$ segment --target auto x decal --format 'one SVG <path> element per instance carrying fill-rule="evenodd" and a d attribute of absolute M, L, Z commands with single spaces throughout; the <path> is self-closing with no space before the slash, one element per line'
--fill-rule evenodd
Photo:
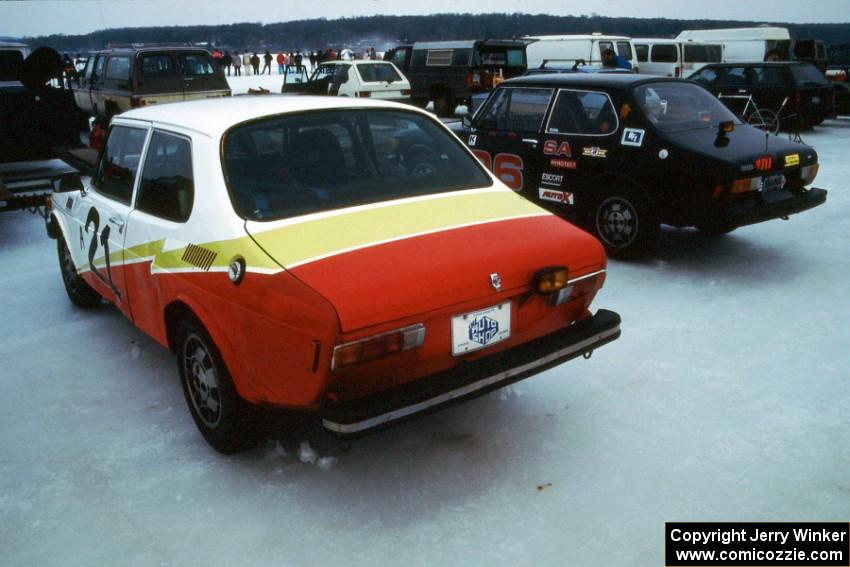
<path fill-rule="evenodd" d="M 572 157 L 571 147 L 567 141 L 559 142 L 555 140 L 546 140 L 543 145 L 543 151 L 544 155 L 550 155 L 568 157 Z"/>
<path fill-rule="evenodd" d="M 539 193 L 539 199 L 547 201 L 562 203 L 571 205 L 574 204 L 574 198 L 572 193 L 554 190 L 541 187 L 538 189 Z"/>
<path fill-rule="evenodd" d="M 596 158 L 607 158 L 607 149 L 600 148 L 599 146 L 586 146 L 582 148 L 582 155 L 584 156 Z"/>
<path fill-rule="evenodd" d="M 551 168 L 577 170 L 577 164 L 576 160 L 570 159 L 562 159 L 554 158 L 550 160 L 550 164 Z"/>
<path fill-rule="evenodd" d="M 542 173 L 541 184 L 553 185 L 559 187 L 560 187 L 564 179 L 563 175 L 547 173 Z"/>
<path fill-rule="evenodd" d="M 800 161 L 799 154 L 789 154 L 784 157 L 784 163 L 785 167 L 790 167 L 794 166 L 799 165 Z"/>
<path fill-rule="evenodd" d="M 633 128 L 625 128 L 623 134 L 621 141 L 621 145 L 628 146 L 639 147 L 642 146 L 645 133 L 645 130 Z"/>

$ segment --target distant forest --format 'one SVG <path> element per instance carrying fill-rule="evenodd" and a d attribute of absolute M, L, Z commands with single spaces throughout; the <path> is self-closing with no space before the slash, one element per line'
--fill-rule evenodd
<path fill-rule="evenodd" d="M 567 34 L 598 32 L 636 37 L 673 37 L 684 29 L 700 29 L 753 26 L 769 22 L 746 22 L 738 21 L 617 18 L 596 16 L 562 16 L 519 14 L 436 14 L 427 16 L 381 16 L 303 20 L 272 24 L 244 23 L 224 25 L 122 28 L 102 30 L 83 35 L 51 35 L 23 39 L 32 46 L 48 45 L 62 51 L 74 52 L 101 49 L 109 44 L 134 43 L 185 42 L 238 49 L 305 50 L 373 46 L 379 51 L 403 41 L 411 41 L 511 37 L 526 35 Z M 850 43 L 850 23 L 830 24 L 800 24 L 774 23 L 779 26 L 787 27 L 795 38 L 821 39 L 828 44 Z"/>

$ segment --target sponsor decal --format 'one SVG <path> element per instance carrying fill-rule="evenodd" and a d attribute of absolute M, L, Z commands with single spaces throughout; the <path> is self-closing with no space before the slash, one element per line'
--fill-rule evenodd
<path fill-rule="evenodd" d="M 541 183 L 559 186 L 562 184 L 564 177 L 563 175 L 547 173 L 542 173 Z"/>
<path fill-rule="evenodd" d="M 547 201 L 556 202 L 570 205 L 574 204 L 574 198 L 572 193 L 542 188 L 539 188 L 539 199 Z"/>
<path fill-rule="evenodd" d="M 568 169 L 573 170 L 577 169 L 577 164 L 576 160 L 570 159 L 562 159 L 554 158 L 550 160 L 550 166 L 554 168 L 561 169 Z"/>
<path fill-rule="evenodd" d="M 588 147 L 586 146 L 582 148 L 582 155 L 584 156 L 596 158 L 607 158 L 607 149 L 600 148 L 599 146 L 592 146 Z"/>
<path fill-rule="evenodd" d="M 572 157 L 571 147 L 568 142 L 564 141 L 560 142 L 556 140 L 545 140 L 543 147 L 543 151 L 544 155 L 551 155 L 567 157 Z"/>
<path fill-rule="evenodd" d="M 499 323 L 495 320 L 487 316 L 483 316 L 473 320 L 469 325 L 469 329 L 468 334 L 469 340 L 480 344 L 485 345 L 491 341 L 499 332 Z"/>
<path fill-rule="evenodd" d="M 785 167 L 790 167 L 795 166 L 800 164 L 800 159 L 799 154 L 790 154 L 785 156 L 784 163 Z"/>
<path fill-rule="evenodd" d="M 468 145 L 471 146 L 475 146 L 477 142 L 477 135 L 472 133 L 469 137 L 468 141 Z"/>
<path fill-rule="evenodd" d="M 633 128 L 625 128 L 623 134 L 621 141 L 621 145 L 628 146 L 639 147 L 642 146 L 645 133 L 645 130 Z"/>
<path fill-rule="evenodd" d="M 523 186 L 523 170 L 524 166 L 522 158 L 519 155 L 503 153 L 497 154 L 493 158 L 488 151 L 476 149 L 471 151 L 486 168 L 491 170 L 505 185 L 516 191 L 520 191 Z"/>

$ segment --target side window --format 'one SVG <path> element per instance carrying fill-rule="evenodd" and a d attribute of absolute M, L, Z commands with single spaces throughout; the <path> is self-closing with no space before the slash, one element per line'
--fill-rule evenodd
<path fill-rule="evenodd" d="M 601 54 L 608 50 L 614 51 L 614 47 L 613 42 L 609 41 L 599 41 L 598 45 L 599 49 L 599 55 L 601 58 Z"/>
<path fill-rule="evenodd" d="M 606 93 L 562 90 L 558 95 L 547 129 L 547 133 L 586 135 L 610 135 L 618 130 L 618 120 L 616 112 L 610 99 Z"/>
<path fill-rule="evenodd" d="M 657 44 L 652 46 L 651 55 L 651 62 L 674 63 L 678 61 L 678 55 L 677 48 L 675 45 L 665 44 Z"/>
<path fill-rule="evenodd" d="M 748 84 L 746 73 L 746 69 L 743 67 L 734 67 L 728 68 L 720 83 L 725 86 L 743 86 Z"/>
<path fill-rule="evenodd" d="M 192 208 L 194 191 L 191 146 L 189 140 L 175 135 L 154 131 L 147 152 L 136 205 L 136 209 L 158 217 L 177 222 L 185 222 L 189 217 Z"/>
<path fill-rule="evenodd" d="M 176 69 L 172 57 L 166 54 L 143 55 L 141 65 L 142 67 L 141 76 L 145 78 L 161 78 L 176 76 Z"/>
<path fill-rule="evenodd" d="M 111 130 L 93 178 L 93 185 L 97 192 L 125 204 L 130 204 L 137 171 L 147 132 L 143 129 L 120 126 L 114 126 Z"/>
<path fill-rule="evenodd" d="M 452 61 L 453 50 L 449 49 L 437 49 L 435 50 L 428 50 L 426 64 L 428 66 L 447 66 L 451 65 Z"/>
<path fill-rule="evenodd" d="M 83 80 L 91 80 L 94 68 L 95 56 L 90 56 L 87 61 L 83 73 Z"/>
<path fill-rule="evenodd" d="M 102 55 L 99 55 L 95 64 L 94 74 L 91 78 L 96 82 L 103 82 L 106 60 L 106 56 Z"/>
<path fill-rule="evenodd" d="M 413 52 L 411 64 L 413 66 L 422 66 L 426 65 L 428 51 L 424 50 L 414 50 Z"/>
<path fill-rule="evenodd" d="M 408 51 L 407 49 L 399 49 L 395 51 L 392 57 L 392 61 L 398 68 L 403 68 Z"/>
<path fill-rule="evenodd" d="M 639 62 L 647 62 L 648 58 L 649 46 L 645 44 L 636 44 L 635 47 L 637 58 Z"/>
<path fill-rule="evenodd" d="M 631 44 L 626 41 L 617 41 L 617 54 L 631 61 L 632 57 L 632 53 Z"/>
<path fill-rule="evenodd" d="M 128 81 L 130 77 L 130 61 L 129 57 L 110 57 L 107 64 L 105 78 L 107 80 Z"/>
<path fill-rule="evenodd" d="M 757 85 L 783 85 L 785 82 L 785 72 L 784 68 L 778 67 L 753 67 L 753 83 Z"/>
<path fill-rule="evenodd" d="M 178 57 L 181 69 L 184 76 L 209 76 L 214 74 L 214 69 L 211 61 L 205 54 L 199 53 L 192 53 L 190 54 L 180 54 Z"/>
<path fill-rule="evenodd" d="M 703 85 L 710 86 L 714 84 L 718 78 L 718 74 L 716 70 L 712 68 L 704 68 L 694 75 L 691 79 L 696 81 Z"/>
<path fill-rule="evenodd" d="M 492 101 L 484 111 L 476 126 L 485 129 L 529 133 L 535 133 L 539 131 L 553 93 L 553 89 L 511 88 L 503 88 L 498 90 Z"/>
<path fill-rule="evenodd" d="M 470 57 L 472 50 L 468 49 L 454 49 L 451 61 L 451 65 L 456 66 L 468 66 Z"/>

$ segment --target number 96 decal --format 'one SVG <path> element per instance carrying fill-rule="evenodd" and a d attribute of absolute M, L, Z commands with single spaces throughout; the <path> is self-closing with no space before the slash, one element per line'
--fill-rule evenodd
<path fill-rule="evenodd" d="M 496 154 L 495 158 L 491 158 L 491 154 L 485 150 L 471 150 L 475 156 L 479 159 L 486 168 L 490 169 L 499 180 L 512 189 L 516 191 L 522 190 L 523 184 L 523 169 L 524 165 L 521 157 L 514 154 L 502 153 Z"/>

